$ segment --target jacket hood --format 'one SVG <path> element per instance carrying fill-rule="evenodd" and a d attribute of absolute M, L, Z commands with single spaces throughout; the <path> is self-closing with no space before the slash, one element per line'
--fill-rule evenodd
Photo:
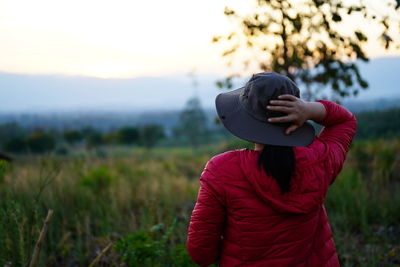
<path fill-rule="evenodd" d="M 257 163 L 259 151 L 247 149 L 241 150 L 239 164 L 242 172 L 244 176 L 252 186 L 259 198 L 261 198 L 264 202 L 275 210 L 280 213 L 288 213 L 305 214 L 319 208 L 323 202 L 320 181 L 323 180 L 317 178 L 312 168 L 302 168 L 302 162 L 304 159 L 298 157 L 295 148 L 296 162 L 296 167 L 294 175 L 291 179 L 291 184 L 290 191 L 284 194 L 281 194 L 281 190 L 275 179 L 271 176 L 267 175 L 262 167 L 259 168 Z"/>

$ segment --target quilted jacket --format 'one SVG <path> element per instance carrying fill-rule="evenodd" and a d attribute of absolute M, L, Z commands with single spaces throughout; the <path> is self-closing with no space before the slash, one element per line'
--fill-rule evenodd
<path fill-rule="evenodd" d="M 188 232 L 187 247 L 192 260 L 203 267 L 219 261 L 219 266 L 325 266 L 340 266 L 325 208 L 323 204 L 329 185 L 333 183 L 341 169 L 356 129 L 356 121 L 354 115 L 341 106 L 329 101 L 319 100 L 325 106 L 327 113 L 326 118 L 321 123 L 325 127 L 308 147 L 294 147 L 296 166 L 291 182 L 290 192 L 282 195 L 279 187 L 275 180 L 257 166 L 258 151 L 246 149 L 225 152 L 214 157 L 208 161 L 200 179 L 200 187 L 196 204 L 192 213 Z"/>

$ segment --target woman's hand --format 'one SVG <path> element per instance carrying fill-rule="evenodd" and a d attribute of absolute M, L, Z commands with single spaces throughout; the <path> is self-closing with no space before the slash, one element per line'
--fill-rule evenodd
<path fill-rule="evenodd" d="M 307 120 L 313 120 L 317 122 L 323 120 L 326 115 L 326 111 L 324 105 L 318 102 L 308 102 L 296 97 L 292 95 L 285 94 L 278 97 L 279 100 L 271 100 L 267 108 L 268 109 L 274 111 L 282 112 L 288 114 L 285 116 L 269 118 L 268 121 L 272 123 L 291 123 L 291 125 L 286 129 L 285 133 L 289 134 L 294 131 L 298 128 L 302 126 Z"/>

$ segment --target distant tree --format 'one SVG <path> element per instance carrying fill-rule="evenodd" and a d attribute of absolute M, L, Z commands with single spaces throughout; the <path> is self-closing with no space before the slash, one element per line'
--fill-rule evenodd
<path fill-rule="evenodd" d="M 118 135 L 118 131 L 113 131 L 109 132 L 105 134 L 104 133 L 103 140 L 106 145 L 107 144 L 113 144 L 118 143 L 119 136 Z"/>
<path fill-rule="evenodd" d="M 81 131 L 81 132 L 84 137 L 85 138 L 86 138 L 91 135 L 99 132 L 97 131 L 99 130 L 97 130 L 90 126 L 86 126 L 88 127 L 84 127 Z"/>
<path fill-rule="evenodd" d="M 82 132 L 81 132 L 77 130 L 68 130 L 63 133 L 63 138 L 64 136 L 65 141 L 71 145 L 73 145 L 83 140 L 84 136 L 83 136 Z"/>
<path fill-rule="evenodd" d="M 104 140 L 102 134 L 98 131 L 94 130 L 87 136 L 86 141 L 86 147 L 90 149 L 104 144 Z"/>
<path fill-rule="evenodd" d="M 180 114 L 179 123 L 174 131 L 176 135 L 181 136 L 187 139 L 188 143 L 194 147 L 196 147 L 203 142 L 204 142 L 207 137 L 207 131 L 208 133 L 207 124 L 207 118 L 205 113 L 201 106 L 201 103 L 198 97 L 193 97 L 187 101 L 186 105 Z"/>
<path fill-rule="evenodd" d="M 362 46 L 368 39 L 368 28 L 363 25 L 351 25 L 347 18 L 363 18 L 367 22 L 371 22 L 379 25 L 382 31 L 380 37 L 383 46 L 387 49 L 395 45 L 394 38 L 399 38 L 399 13 L 400 1 L 390 0 L 379 1 L 379 8 L 373 8 L 363 0 L 358 1 L 330 0 L 307 0 L 303 1 L 283 0 L 254 0 L 254 10 L 247 14 L 242 14 L 228 7 L 225 8 L 225 15 L 231 19 L 236 26 L 235 30 L 223 36 L 215 36 L 212 42 L 223 42 L 228 45 L 222 56 L 226 58 L 229 66 L 233 66 L 241 72 L 250 73 L 261 71 L 273 71 L 286 75 L 296 82 L 306 87 L 307 91 L 306 98 L 317 97 L 324 88 L 331 88 L 334 97 L 338 100 L 343 97 L 357 95 L 360 90 L 368 87 L 368 83 L 359 72 L 358 61 L 369 61 Z M 233 72 L 227 79 L 216 82 L 219 87 L 232 88 L 232 78 L 240 75 Z M 345 22 L 348 27 L 337 27 Z"/>
<path fill-rule="evenodd" d="M 25 153 L 29 150 L 28 149 L 27 143 L 25 139 L 21 137 L 15 137 L 8 140 L 3 144 L 3 148 L 6 152 L 15 153 Z"/>
<path fill-rule="evenodd" d="M 56 145 L 56 142 L 54 138 L 50 135 L 41 131 L 36 131 L 29 136 L 26 141 L 27 145 L 29 149 L 32 153 L 44 153 L 50 151 L 54 149 Z"/>
<path fill-rule="evenodd" d="M 4 144 L 10 140 L 17 137 L 22 138 L 26 137 L 27 133 L 27 130 L 16 123 L 14 122 L 10 123 L 7 123 L 0 125 L 0 144 Z"/>
<path fill-rule="evenodd" d="M 163 127 L 161 125 L 151 124 L 150 125 L 146 125 L 142 126 L 139 130 L 139 136 L 140 144 L 147 148 L 148 149 L 150 149 L 155 146 L 158 142 L 164 138 L 165 138 L 165 135 Z"/>
<path fill-rule="evenodd" d="M 134 127 L 127 127 L 129 126 L 121 128 L 118 132 L 117 135 L 117 137 L 118 143 L 122 144 L 129 145 L 136 143 L 139 141 L 139 132 L 138 128 Z"/>

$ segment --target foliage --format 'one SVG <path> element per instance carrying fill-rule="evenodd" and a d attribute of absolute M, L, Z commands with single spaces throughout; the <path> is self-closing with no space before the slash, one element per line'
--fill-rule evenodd
<path fill-rule="evenodd" d="M 115 247 L 118 252 L 122 255 L 122 260 L 128 264 L 128 266 L 137 266 L 143 264 L 149 266 L 152 262 L 160 260 L 163 254 L 163 250 L 161 244 L 153 239 L 148 233 L 144 232 L 138 232 L 128 236 L 118 241 Z"/>
<path fill-rule="evenodd" d="M 26 142 L 29 149 L 32 153 L 42 153 L 50 151 L 54 149 L 56 144 L 56 142 L 52 135 L 45 133 L 41 131 L 38 131 L 33 133 L 27 138 Z"/>
<path fill-rule="evenodd" d="M 9 163 L 5 161 L 0 159 L 0 185 L 1 185 L 5 178 L 5 176 L 10 167 L 10 164 Z"/>
<path fill-rule="evenodd" d="M 105 190 L 105 189 L 109 187 L 113 180 L 113 179 L 109 172 L 107 168 L 103 166 L 99 168 L 91 170 L 90 172 L 81 179 L 81 184 L 87 187 L 92 189 L 96 192 L 101 192 Z"/>
<path fill-rule="evenodd" d="M 18 124 L 14 122 L 10 123 L 5 123 L 1 125 L 0 126 L 0 139 L 3 144 L 8 142 L 10 140 L 16 138 L 24 138 L 27 134 L 27 133 L 26 129 L 25 129 Z"/>
<path fill-rule="evenodd" d="M 138 266 L 142 265 L 149 266 L 196 266 L 191 260 L 184 245 L 172 246 L 169 243 L 171 236 L 177 225 L 177 221 L 175 219 L 171 226 L 165 231 L 165 227 L 164 224 L 158 224 L 153 226 L 149 232 L 142 231 L 131 234 L 119 240 L 115 245 L 116 251 L 122 255 L 122 260 L 129 266 Z"/>
<path fill-rule="evenodd" d="M 129 145 L 136 143 L 139 141 L 139 131 L 136 127 L 132 127 L 126 126 L 128 127 L 124 127 L 118 130 L 117 135 L 117 139 L 120 144 L 124 144 Z"/>
<path fill-rule="evenodd" d="M 103 144 L 104 144 L 103 136 L 102 135 L 99 131 L 93 130 L 93 132 L 92 132 L 87 136 L 86 141 L 87 148 L 92 148 L 97 147 Z"/>
<path fill-rule="evenodd" d="M 70 131 L 65 131 L 63 134 L 64 139 L 71 145 L 75 144 L 83 140 L 84 136 L 83 136 L 82 132 L 81 132 L 77 130 L 68 130 Z"/>
<path fill-rule="evenodd" d="M 27 143 L 25 139 L 21 137 L 14 137 L 4 142 L 3 147 L 4 150 L 8 152 L 15 153 L 25 153 L 29 150 L 28 149 Z"/>
<path fill-rule="evenodd" d="M 357 138 L 362 139 L 390 138 L 396 137 L 400 136 L 400 108 L 392 108 L 387 110 L 379 111 L 372 111 L 364 112 L 356 114 L 357 120 L 358 121 Z"/>
<path fill-rule="evenodd" d="M 357 60 L 368 61 L 368 57 L 363 49 L 363 45 L 368 39 L 368 32 L 351 23 L 351 19 L 359 19 L 364 18 L 364 23 L 369 22 L 380 25 L 382 30 L 380 37 L 385 48 L 393 47 L 393 38 L 397 37 L 399 23 L 397 11 L 399 5 L 390 0 L 386 0 L 381 3 L 382 8 L 378 10 L 373 8 L 362 1 L 355 2 L 340 0 L 333 1 L 325 0 L 310 0 L 302 1 L 282 0 L 253 0 L 254 8 L 249 14 L 242 14 L 228 7 L 225 8 L 225 15 L 231 19 L 236 26 L 235 30 L 224 36 L 217 36 L 213 38 L 213 42 L 223 42 L 228 44 L 228 48 L 223 52 L 222 56 L 228 59 L 228 65 L 235 63 L 239 64 L 241 69 L 252 72 L 265 71 L 273 71 L 286 75 L 296 82 L 306 86 L 308 98 L 315 97 L 323 89 L 327 87 L 332 89 L 332 93 L 337 97 L 343 97 L 358 94 L 359 90 L 367 88 L 368 84 L 359 72 Z M 218 81 L 217 86 L 231 88 L 234 74 L 223 81 Z M 390 31 L 394 30 L 397 35 L 393 36 Z M 339 27 L 345 23 L 350 26 L 345 27 Z"/>
<path fill-rule="evenodd" d="M 165 138 L 164 128 L 160 125 L 152 124 L 154 125 L 145 125 L 141 127 L 139 131 L 140 141 L 141 144 L 148 149 L 149 149 L 155 146 L 158 142 L 164 138 Z"/>
<path fill-rule="evenodd" d="M 178 136 L 183 136 L 187 138 L 188 143 L 194 147 L 196 147 L 203 142 L 204 142 L 207 137 L 208 130 L 207 123 L 207 118 L 205 113 L 201 106 L 200 101 L 198 97 L 193 97 L 187 101 L 186 105 L 180 115 L 180 120 L 179 124 L 175 129 L 175 134 Z"/>

